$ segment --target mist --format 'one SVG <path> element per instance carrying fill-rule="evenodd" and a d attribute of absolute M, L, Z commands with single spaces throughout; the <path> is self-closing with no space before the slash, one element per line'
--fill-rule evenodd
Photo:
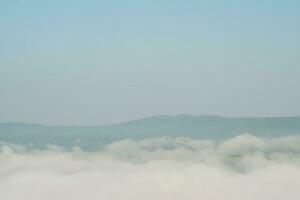
<path fill-rule="evenodd" d="M 98 199 L 121 200 L 178 200 L 187 199 L 191 200 L 208 199 L 212 200 L 227 199 L 233 200 L 246 199 L 267 200 L 265 199 L 279 200 L 284 199 L 295 200 L 299 198 L 300 184 L 300 136 L 292 136 L 269 138 L 263 138 L 245 134 L 221 141 L 204 140 L 182 137 L 175 138 L 163 137 L 148 138 L 141 140 L 127 139 L 113 142 L 96 151 L 85 151 L 75 145 L 70 151 L 62 147 L 49 144 L 47 150 L 28 149 L 24 146 L 1 142 L 0 165 L 0 199 L 9 200 L 53 200 L 76 200 L 87 199 L 94 200 Z"/>

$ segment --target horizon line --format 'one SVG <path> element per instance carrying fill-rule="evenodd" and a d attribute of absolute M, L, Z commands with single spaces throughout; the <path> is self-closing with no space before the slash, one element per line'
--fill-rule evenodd
<path fill-rule="evenodd" d="M 29 125 L 39 126 L 60 127 L 91 127 L 104 126 L 119 125 L 132 122 L 154 118 L 163 117 L 169 118 L 184 117 L 193 117 L 195 118 L 200 117 L 204 117 L 233 118 L 295 118 L 300 117 L 300 115 L 290 115 L 270 116 L 228 116 L 224 115 L 204 114 L 196 115 L 190 114 L 180 113 L 182 114 L 178 114 L 172 115 L 164 114 L 150 115 L 145 117 L 137 118 L 120 122 L 103 124 L 88 124 L 86 125 L 82 124 L 78 125 L 66 124 L 52 124 L 33 122 L 14 122 L 10 121 L 6 122 L 0 122 L 0 125 L 13 125 L 11 124 L 20 125 Z"/>

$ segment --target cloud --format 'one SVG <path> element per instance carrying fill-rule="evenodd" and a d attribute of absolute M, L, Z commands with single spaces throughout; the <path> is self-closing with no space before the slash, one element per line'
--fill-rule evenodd
<path fill-rule="evenodd" d="M 184 199 L 195 200 L 203 199 L 216 200 L 223 199 L 237 200 L 241 199 L 248 200 L 265 200 L 269 199 L 276 200 L 286 199 L 295 200 L 300 198 L 300 136 L 290 136 L 279 138 L 260 138 L 245 134 L 223 141 L 198 140 L 190 138 L 170 138 L 166 137 L 145 139 L 139 141 L 128 139 L 115 142 L 106 146 L 102 150 L 91 152 L 84 151 L 79 147 L 74 147 L 71 151 L 50 144 L 47 150 L 27 149 L 23 146 L 4 143 L 1 143 L 0 164 L 0 200 L 80 200 L 85 199 L 94 200 L 98 199 L 121 200 L 180 200 Z"/>

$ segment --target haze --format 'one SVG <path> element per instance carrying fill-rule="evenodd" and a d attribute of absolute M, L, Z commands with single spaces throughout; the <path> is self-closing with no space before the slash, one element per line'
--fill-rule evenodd
<path fill-rule="evenodd" d="M 0 1 L 0 122 L 27 122 L 60 125 L 87 125 L 115 123 L 158 114 L 168 114 L 172 115 L 183 113 L 198 115 L 203 114 L 210 114 L 230 116 L 267 116 L 300 115 L 300 89 L 300 60 L 300 25 L 300 5 L 298 1 L 253 1 L 247 4 L 240 1 L 227 1 L 222 3 L 215 1 L 139 1 L 133 0 L 125 1 L 116 0 L 107 2 L 97 1 L 80 2 L 74 1 Z"/>

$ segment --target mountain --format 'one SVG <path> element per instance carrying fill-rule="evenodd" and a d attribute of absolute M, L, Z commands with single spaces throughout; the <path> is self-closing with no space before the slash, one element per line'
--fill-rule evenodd
<path fill-rule="evenodd" d="M 62 145 L 68 147 L 75 145 L 79 145 L 85 148 L 94 148 L 113 141 L 127 138 L 136 139 L 142 139 L 148 137 L 164 136 L 173 137 L 189 137 L 205 139 L 222 139 L 245 133 L 266 137 L 271 137 L 289 135 L 295 135 L 300 134 L 300 117 L 228 117 L 204 115 L 196 116 L 182 114 L 175 116 L 160 115 L 113 125 L 97 126 L 84 126 L 80 127 L 72 126 L 48 126 L 37 124 L 11 123 L 0 123 L 0 141 L 23 144 L 36 147 L 44 147 L 48 144 Z"/>

